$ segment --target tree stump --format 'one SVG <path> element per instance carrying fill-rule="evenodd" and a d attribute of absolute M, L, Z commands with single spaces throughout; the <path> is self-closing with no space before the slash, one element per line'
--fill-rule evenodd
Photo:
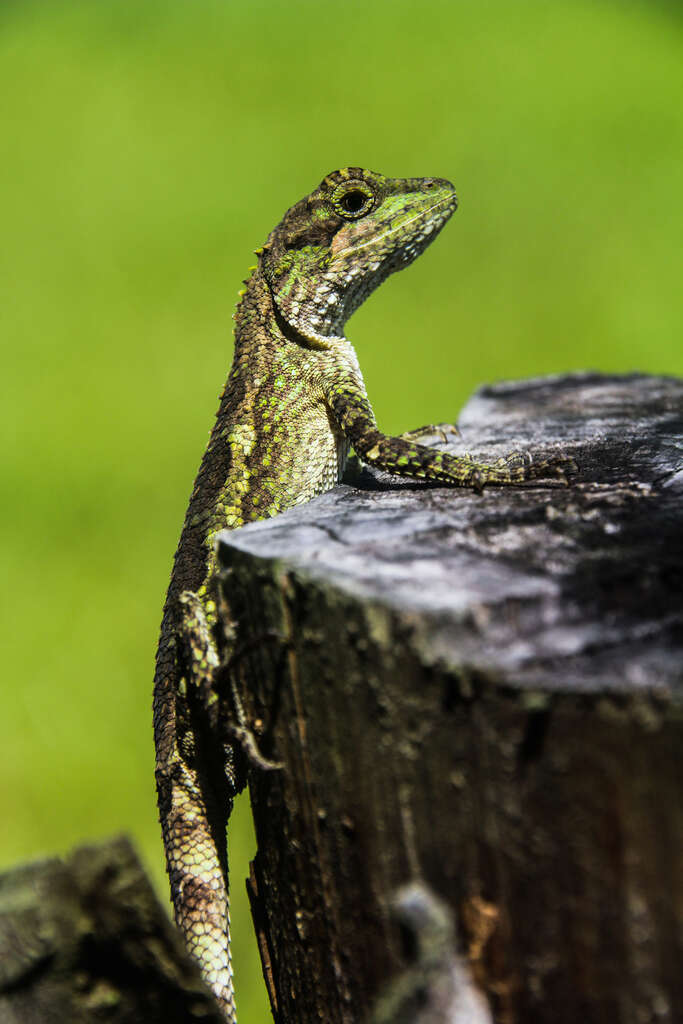
<path fill-rule="evenodd" d="M 64 860 L 49 859 L 0 874 L 0 1024 L 153 1024 L 221 1024 L 222 1018 L 183 945 L 182 940 L 159 904 L 128 840 L 120 839 L 105 844 L 81 847 Z"/>
<path fill-rule="evenodd" d="M 462 952 L 498 1024 L 640 1024 L 683 1021 L 683 814 L 681 796 L 683 717 L 683 381 L 669 378 L 583 374 L 485 387 L 467 405 L 460 419 L 461 438 L 449 447 L 487 459 L 520 448 L 541 459 L 560 451 L 575 458 L 579 471 L 568 487 L 553 483 L 470 491 L 420 485 L 372 473 L 273 519 L 220 537 L 221 592 L 232 635 L 231 677 L 262 754 L 283 763 L 280 771 L 252 771 L 250 787 L 259 845 L 250 885 L 265 968 L 277 1020 L 352 1024 L 369 1019 L 378 1001 L 412 966 L 391 908 L 397 889 L 409 882 L 424 886 L 453 911 Z"/>

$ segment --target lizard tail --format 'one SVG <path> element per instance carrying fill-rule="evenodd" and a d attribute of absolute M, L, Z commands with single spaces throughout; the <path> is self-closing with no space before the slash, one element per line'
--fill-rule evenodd
<path fill-rule="evenodd" d="M 228 1024 L 237 1024 L 231 959 L 226 826 L 231 803 L 228 792 L 218 793 L 215 787 L 207 785 L 203 773 L 197 770 L 194 757 L 184 757 L 178 747 L 176 728 L 176 704 L 170 679 L 166 677 L 157 683 L 155 695 L 155 727 L 157 746 L 156 782 L 168 873 L 176 923 L 182 932 L 188 949 L 198 964 L 203 978 L 212 990 Z"/>

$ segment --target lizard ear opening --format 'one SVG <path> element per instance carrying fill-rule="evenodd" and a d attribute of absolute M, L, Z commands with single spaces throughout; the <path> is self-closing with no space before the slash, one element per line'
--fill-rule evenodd
<path fill-rule="evenodd" d="M 327 348 L 343 337 L 338 330 L 338 316 L 341 300 L 335 285 L 324 276 L 329 262 L 329 247 L 306 245 L 300 248 L 288 248 L 278 254 L 271 251 L 264 251 L 263 269 L 276 309 L 277 314 L 287 327 L 303 341 L 316 348 Z"/>

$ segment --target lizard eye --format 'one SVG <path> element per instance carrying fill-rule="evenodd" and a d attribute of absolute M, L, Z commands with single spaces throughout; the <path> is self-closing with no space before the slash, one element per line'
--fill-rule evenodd
<path fill-rule="evenodd" d="M 356 219 L 368 213 L 374 204 L 375 197 L 373 191 L 365 182 L 359 181 L 344 182 L 335 191 L 332 197 L 332 202 L 337 212 L 346 219 Z"/>
<path fill-rule="evenodd" d="M 368 197 L 359 190 L 355 189 L 344 194 L 340 202 L 345 211 L 354 215 L 358 215 L 361 211 L 368 203 Z"/>

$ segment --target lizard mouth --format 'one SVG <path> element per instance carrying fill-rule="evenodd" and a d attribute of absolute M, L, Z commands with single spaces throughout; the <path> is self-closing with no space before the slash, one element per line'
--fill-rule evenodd
<path fill-rule="evenodd" d="M 398 257 L 398 265 L 404 265 L 416 257 L 442 228 L 457 208 L 457 197 L 454 191 L 425 208 L 418 205 L 412 217 L 389 223 L 384 231 L 347 245 L 335 252 L 335 258 L 343 259 L 352 254 L 356 259 L 363 250 L 371 247 L 390 251 L 389 262 Z M 396 249 L 388 243 L 399 234 L 409 234 L 407 244 Z M 408 260 L 402 257 L 403 252 L 414 251 Z M 422 225 L 422 229 L 418 230 L 418 225 Z"/>
<path fill-rule="evenodd" d="M 417 256 L 421 254 L 448 221 L 457 208 L 457 197 L 454 193 L 432 206 L 427 210 L 417 214 L 409 221 L 400 227 L 395 229 L 394 233 L 416 223 L 422 223 L 421 229 L 411 233 L 410 237 L 404 246 L 398 248 L 395 253 L 395 267 L 402 267 L 411 263 Z"/>

